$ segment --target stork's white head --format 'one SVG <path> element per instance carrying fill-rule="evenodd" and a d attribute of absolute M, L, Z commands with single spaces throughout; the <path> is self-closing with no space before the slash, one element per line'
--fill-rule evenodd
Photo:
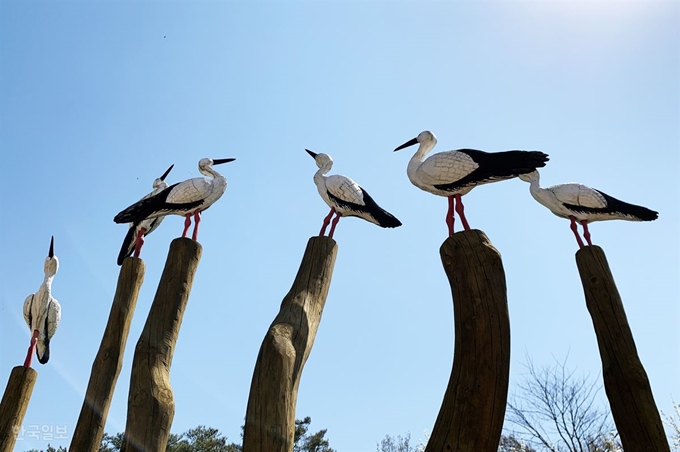
<path fill-rule="evenodd" d="M 522 180 L 526 182 L 538 182 L 539 180 L 540 175 L 539 175 L 538 171 L 535 170 L 529 173 L 521 174 L 518 177 Z"/>
<path fill-rule="evenodd" d="M 331 166 L 332 168 L 333 160 L 329 155 L 322 153 L 315 153 L 307 149 L 305 149 L 308 154 L 314 158 L 318 168 L 322 168 L 327 167 L 329 170 Z"/>
<path fill-rule="evenodd" d="M 174 165 L 173 163 L 160 178 L 155 179 L 153 183 L 153 187 L 154 189 L 163 188 L 167 187 L 167 182 L 166 184 L 165 179 L 172 169 L 173 169 Z"/>
<path fill-rule="evenodd" d="M 418 144 L 422 145 L 420 149 L 425 148 L 429 150 L 435 146 L 437 142 L 436 136 L 432 132 L 428 131 L 422 131 L 417 137 L 410 140 L 396 148 L 394 151 L 396 151 Z"/>
<path fill-rule="evenodd" d="M 59 264 L 58 258 L 54 254 L 54 240 L 52 236 L 48 256 L 45 260 L 44 265 L 44 271 L 46 276 L 50 277 L 56 275 L 58 270 Z"/>

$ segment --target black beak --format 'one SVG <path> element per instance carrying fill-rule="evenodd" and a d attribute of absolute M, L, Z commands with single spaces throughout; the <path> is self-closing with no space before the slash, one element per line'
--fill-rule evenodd
<path fill-rule="evenodd" d="M 235 160 L 235 158 L 229 158 L 225 159 L 213 159 L 213 165 L 217 165 L 226 163 L 231 162 Z"/>
<path fill-rule="evenodd" d="M 160 178 L 161 181 L 164 181 L 167 176 L 173 168 L 174 166 L 174 164 L 170 166 L 166 171 Z"/>
<path fill-rule="evenodd" d="M 304 150 L 313 158 L 316 158 L 318 154 L 311 151 L 307 149 Z"/>
<path fill-rule="evenodd" d="M 394 149 L 394 152 L 398 151 L 407 147 L 413 146 L 414 145 L 418 143 L 417 138 L 414 138 Z"/>
<path fill-rule="evenodd" d="M 54 257 L 54 249 L 53 251 L 54 245 L 54 239 L 52 235 L 50 246 L 49 252 L 48 256 L 51 258 Z"/>

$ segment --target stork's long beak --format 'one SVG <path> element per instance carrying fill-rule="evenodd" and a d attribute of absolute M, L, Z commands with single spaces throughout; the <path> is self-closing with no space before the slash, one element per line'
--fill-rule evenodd
<path fill-rule="evenodd" d="M 53 251 L 54 245 L 54 239 L 52 235 L 50 246 L 49 252 L 48 256 L 51 258 L 54 257 L 54 249 Z"/>
<path fill-rule="evenodd" d="M 414 145 L 418 143 L 417 138 L 414 138 L 410 140 L 394 149 L 394 152 L 398 151 L 407 147 L 413 146 Z"/>
<path fill-rule="evenodd" d="M 318 154 L 313 152 L 313 151 L 308 150 L 310 149 L 305 149 L 305 150 L 312 158 L 316 158 Z"/>
<path fill-rule="evenodd" d="M 160 178 L 161 181 L 164 181 L 167 176 L 173 168 L 174 166 L 174 164 L 172 164 Z"/>
<path fill-rule="evenodd" d="M 226 163 L 231 162 L 235 160 L 235 158 L 228 158 L 224 159 L 213 159 L 213 165 L 217 165 Z"/>

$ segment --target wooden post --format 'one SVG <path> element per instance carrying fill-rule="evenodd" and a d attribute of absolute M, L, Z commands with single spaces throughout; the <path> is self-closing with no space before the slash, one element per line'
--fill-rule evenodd
<path fill-rule="evenodd" d="M 200 244 L 187 238 L 177 238 L 171 243 L 166 263 L 146 322 L 136 347 L 132 365 L 128 404 L 127 422 L 121 452 L 165 452 L 175 409 L 173 396 L 169 375 L 174 350 L 196 270 L 201 256 L 202 248 Z"/>
<path fill-rule="evenodd" d="M 625 451 L 670 451 L 659 413 L 654 400 L 648 378 L 637 353 L 632 333 L 629 326 L 623 305 L 603 250 L 597 246 L 585 246 L 576 253 L 576 260 L 584 290 L 587 307 L 592 318 L 602 362 L 605 391 L 609 400 L 612 414 Z"/>
<path fill-rule="evenodd" d="M 33 368 L 21 366 L 17 366 L 12 369 L 8 383 L 0 404 L 0 452 L 12 452 L 17 438 L 17 435 L 22 424 L 38 374 Z"/>
<path fill-rule="evenodd" d="M 469 230 L 454 234 L 445 241 L 440 249 L 443 266 L 450 283 L 453 297 L 455 334 L 453 368 L 442 405 L 426 448 L 426 452 L 497 452 L 504 419 L 508 391 L 510 355 L 510 333 L 505 276 L 500 255 L 483 232 L 478 230 Z"/>
<path fill-rule="evenodd" d="M 103 435 L 108 412 L 117 380 L 122 366 L 125 347 L 139 292 L 144 278 L 145 266 L 142 260 L 133 256 L 124 260 L 119 276 L 117 288 L 114 297 L 108 321 L 99 349 L 92 366 L 92 370 L 85 397 L 69 449 L 72 452 L 98 452 Z"/>
<path fill-rule="evenodd" d="M 292 452 L 295 427 L 295 409 L 299 384 L 302 371 L 313 345 L 330 285 L 337 252 L 336 241 L 327 237 L 312 237 L 309 241 L 296 277 L 290 290 L 283 300 L 280 309 L 264 338 L 256 362 L 247 406 L 243 445 L 244 452 Z"/>

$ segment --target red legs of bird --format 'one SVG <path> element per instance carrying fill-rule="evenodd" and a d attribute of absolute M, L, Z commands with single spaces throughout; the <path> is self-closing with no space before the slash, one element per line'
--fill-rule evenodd
<path fill-rule="evenodd" d="M 334 208 L 331 208 L 330 212 L 324 219 L 323 223 L 319 236 L 324 236 L 325 232 L 326 229 L 334 213 L 336 213 Z M 331 231 L 331 235 L 332 237 L 332 233 Z"/>
<path fill-rule="evenodd" d="M 448 209 L 446 218 L 446 222 L 448 226 L 449 232 L 449 236 L 451 236 L 455 233 L 453 228 L 455 220 L 454 217 L 454 198 L 453 196 L 449 196 L 447 197 L 448 201 Z"/>
<path fill-rule="evenodd" d="M 583 227 L 584 231 L 584 236 L 588 244 L 588 245 L 592 246 L 591 237 L 591 236 L 589 232 L 587 224 L 587 220 L 581 220 L 581 223 Z"/>
<path fill-rule="evenodd" d="M 464 207 L 462 201 L 462 196 L 459 194 L 455 194 L 454 197 L 456 201 L 455 211 L 458 213 L 464 228 L 464 230 L 470 230 L 470 228 L 468 223 L 464 214 Z"/>
<path fill-rule="evenodd" d="M 37 341 L 39 335 L 39 331 L 35 329 L 32 335 L 30 345 L 28 349 L 27 355 L 24 363 L 24 367 L 31 367 L 32 357 L 36 347 Z"/>
<path fill-rule="evenodd" d="M 133 256 L 135 257 L 139 257 L 141 250 L 142 247 L 144 243 L 144 239 L 146 231 L 146 229 L 145 228 L 141 228 L 138 232 Z"/>
<path fill-rule="evenodd" d="M 187 213 L 185 216 L 184 228 L 183 232 L 182 237 L 185 238 L 188 231 L 189 227 L 191 223 L 191 213 Z"/>
<path fill-rule="evenodd" d="M 334 231 L 337 224 L 340 218 L 340 214 L 336 212 L 336 215 L 331 224 L 331 229 L 330 229 L 328 237 L 331 238 L 333 237 Z"/>
<path fill-rule="evenodd" d="M 195 223 L 193 232 L 192 236 L 192 240 L 197 241 L 197 240 L 199 225 L 201 219 L 201 215 L 200 211 L 196 211 L 194 214 L 194 221 Z"/>
<path fill-rule="evenodd" d="M 578 233 L 577 225 L 576 224 L 576 220 L 574 216 L 569 216 L 569 218 L 571 222 L 570 228 L 573 232 L 575 236 L 580 248 L 584 248 L 584 244 L 581 238 Z"/>

